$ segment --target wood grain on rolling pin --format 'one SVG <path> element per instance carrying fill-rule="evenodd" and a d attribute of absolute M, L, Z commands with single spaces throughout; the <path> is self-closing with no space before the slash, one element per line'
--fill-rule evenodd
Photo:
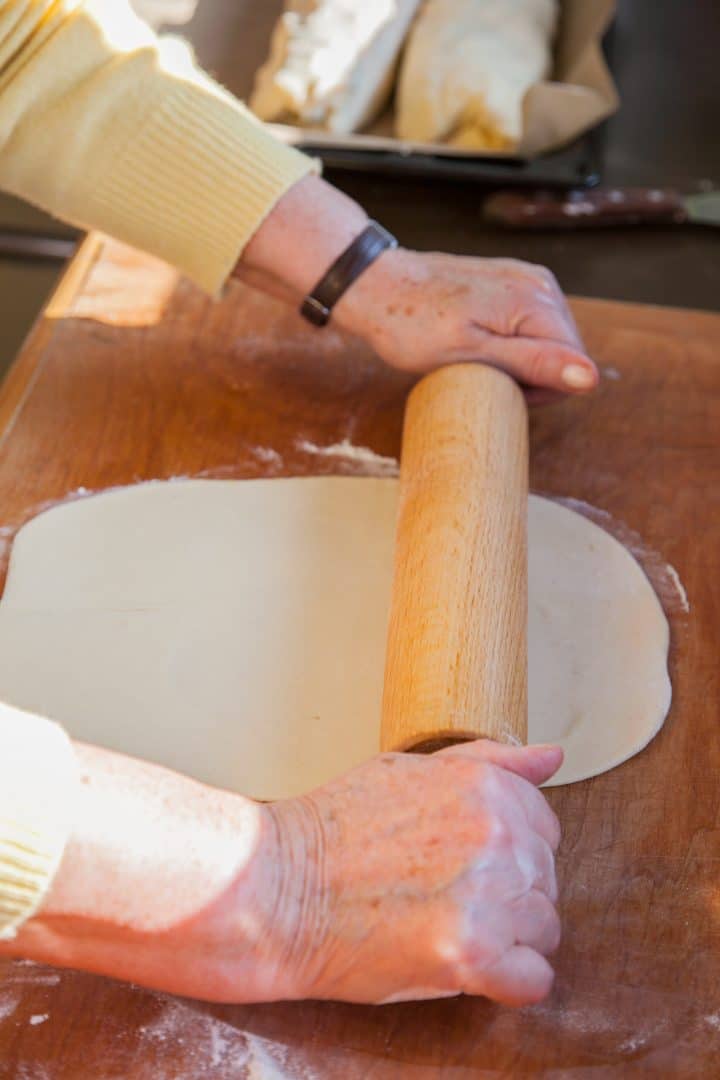
<path fill-rule="evenodd" d="M 440 369 L 420 381 L 408 399 L 403 436 L 399 509 L 384 691 L 381 744 L 383 750 L 432 750 L 451 742 L 480 737 L 525 742 L 527 737 L 527 573 L 526 521 L 528 481 L 527 411 L 521 391 L 509 377 L 489 367 L 467 364 Z"/>

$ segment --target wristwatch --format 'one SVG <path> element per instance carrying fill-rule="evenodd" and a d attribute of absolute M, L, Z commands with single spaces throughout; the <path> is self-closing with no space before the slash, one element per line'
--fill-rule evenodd
<path fill-rule="evenodd" d="M 327 272 L 303 301 L 299 312 L 310 322 L 317 327 L 322 327 L 328 324 L 334 306 L 354 282 L 385 250 L 397 248 L 398 242 L 395 237 L 375 221 L 370 221 L 366 227 L 335 261 Z"/>

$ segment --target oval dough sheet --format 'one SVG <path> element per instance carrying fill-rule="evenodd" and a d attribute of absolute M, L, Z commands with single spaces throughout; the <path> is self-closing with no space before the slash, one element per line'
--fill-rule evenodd
<path fill-rule="evenodd" d="M 529 742 L 558 742 L 566 752 L 563 765 L 547 787 L 578 781 L 610 769 L 642 750 L 661 728 L 670 706 L 671 688 L 667 667 L 670 628 L 657 596 L 638 562 L 616 539 L 583 516 L 549 500 L 530 495 L 528 524 L 529 602 L 528 649 L 529 673 Z"/>
<path fill-rule="evenodd" d="M 16 536 L 0 612 L 0 698 L 57 719 L 77 738 L 156 761 L 216 785 L 264 799 L 303 793 L 377 752 L 387 618 L 391 588 L 397 480 L 325 477 L 263 480 L 155 482 L 122 489 L 60 505 L 33 518 Z M 556 784 L 603 772 L 642 749 L 662 724 L 671 699 L 667 670 L 668 626 L 656 596 L 638 564 L 618 542 L 582 516 L 535 496 L 529 502 L 530 572 L 530 740 L 559 741 L 567 755 Z"/>

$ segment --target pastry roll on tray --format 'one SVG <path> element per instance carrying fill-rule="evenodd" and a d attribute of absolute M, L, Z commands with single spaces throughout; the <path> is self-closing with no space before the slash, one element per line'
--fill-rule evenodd
<path fill-rule="evenodd" d="M 249 106 L 261 119 L 320 127 L 340 135 L 350 134 L 370 122 L 386 103 L 391 92 L 399 54 L 421 0 L 286 0 L 285 9 L 273 31 L 269 57 L 257 74 Z"/>
<path fill-rule="evenodd" d="M 558 14 L 558 0 L 426 0 L 410 33 L 399 77 L 396 105 L 396 134 L 403 140 L 418 142 L 441 142 L 468 149 L 514 149 L 522 137 L 522 102 L 528 89 L 551 74 L 552 48 Z"/>

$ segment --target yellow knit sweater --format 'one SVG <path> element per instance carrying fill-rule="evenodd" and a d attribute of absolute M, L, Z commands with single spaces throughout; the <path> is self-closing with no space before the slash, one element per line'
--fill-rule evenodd
<path fill-rule="evenodd" d="M 171 262 L 213 294 L 220 289 L 244 247 L 275 202 L 294 183 L 316 167 L 310 159 L 276 142 L 245 108 L 195 66 L 187 46 L 175 39 L 159 40 L 122 0 L 0 0 L 0 186 L 79 226 L 100 229 Z M 60 728 L 46 720 L 0 704 L 0 938 L 11 938 L 42 901 L 61 857 L 71 825 L 77 766 L 69 739 Z"/>

